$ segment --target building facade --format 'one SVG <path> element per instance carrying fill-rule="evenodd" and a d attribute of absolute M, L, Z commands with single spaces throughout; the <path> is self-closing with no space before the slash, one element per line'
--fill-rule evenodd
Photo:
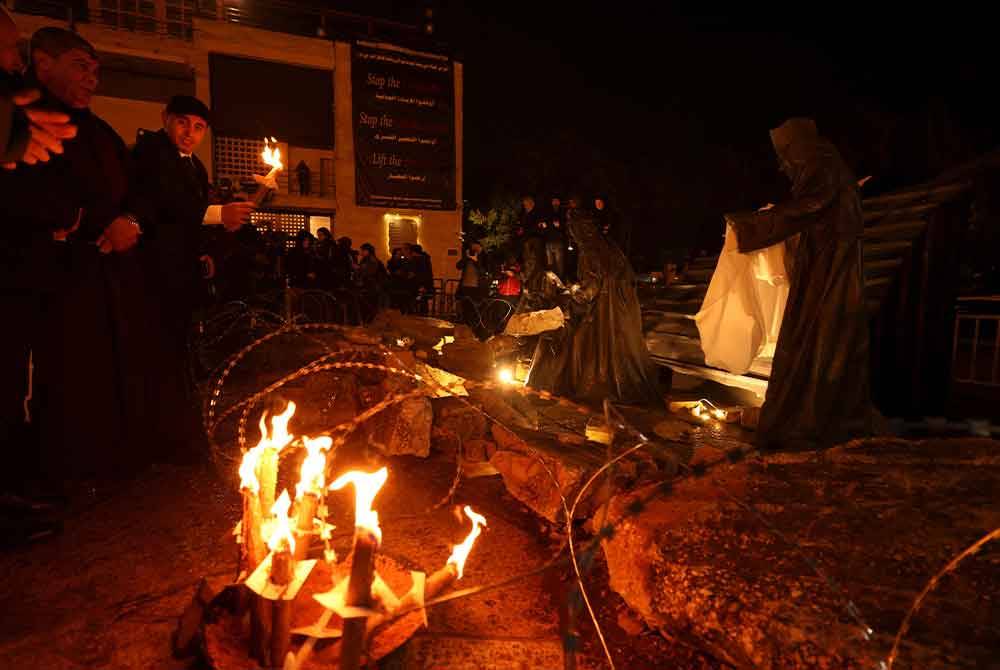
<path fill-rule="evenodd" d="M 94 45 L 101 55 L 101 83 L 91 108 L 114 127 L 129 145 L 141 129 L 158 130 L 164 103 L 174 94 L 194 94 L 213 107 L 213 128 L 198 152 L 216 186 L 237 191 L 268 169 L 259 159 L 265 137 L 276 138 L 286 168 L 279 176 L 279 191 L 255 217 L 256 224 L 269 220 L 286 233 L 328 226 L 336 237 L 350 236 L 355 247 L 369 241 L 385 259 L 395 245 L 418 241 L 431 256 L 436 277 L 454 277 L 460 246 L 462 207 L 462 64 L 438 52 L 402 44 L 394 36 L 416 31 L 416 26 L 325 10 L 304 10 L 301 14 L 267 15 L 268 2 L 245 3 L 232 0 L 75 0 L 59 3 L 42 0 L 16 0 L 7 3 L 25 39 L 43 25 L 71 26 Z"/>

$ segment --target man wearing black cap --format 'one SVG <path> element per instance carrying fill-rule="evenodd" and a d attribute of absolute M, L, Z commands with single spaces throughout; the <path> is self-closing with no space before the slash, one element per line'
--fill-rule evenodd
<path fill-rule="evenodd" d="M 169 398 L 179 402 L 184 396 L 188 400 L 161 413 L 175 418 L 165 429 L 177 437 L 171 451 L 194 446 L 200 437 L 193 427 L 192 385 L 181 374 L 186 368 L 186 345 L 198 291 L 201 227 L 203 223 L 221 223 L 232 233 L 248 221 L 253 205 L 245 202 L 209 206 L 209 182 L 206 170 L 194 152 L 202 142 L 211 122 L 211 113 L 204 103 L 192 96 L 175 96 L 168 103 L 162 115 L 163 127 L 160 131 L 140 133 L 133 151 L 133 170 L 127 208 L 136 215 L 143 229 L 142 252 L 145 259 L 151 301 L 157 308 L 167 340 L 162 369 L 156 376 L 161 393 L 161 404 Z M 165 388 L 171 388 L 177 393 L 164 393 Z"/>

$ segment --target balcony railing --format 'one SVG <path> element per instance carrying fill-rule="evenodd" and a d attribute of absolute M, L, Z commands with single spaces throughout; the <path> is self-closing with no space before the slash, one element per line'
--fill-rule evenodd
<path fill-rule="evenodd" d="M 71 23 L 96 23 L 117 30 L 160 35 L 190 41 L 194 32 L 193 21 L 194 17 L 230 22 L 277 32 L 313 37 L 345 38 L 366 37 L 391 39 L 410 46 L 427 47 L 429 39 L 417 24 L 362 15 L 333 9 L 305 6 L 281 0 L 256 0 L 251 3 L 240 0 L 63 0 L 14 0 L 12 8 L 17 12 L 45 16 Z"/>

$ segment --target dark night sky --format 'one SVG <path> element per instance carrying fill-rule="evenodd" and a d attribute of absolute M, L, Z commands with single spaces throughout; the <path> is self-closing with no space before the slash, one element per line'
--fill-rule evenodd
<path fill-rule="evenodd" d="M 465 197 L 472 207 L 485 205 L 493 194 L 606 191 L 633 224 L 636 243 L 653 247 L 710 245 L 717 242 L 722 212 L 779 198 L 787 188 L 771 154 L 767 130 L 791 115 L 812 115 L 859 175 L 874 174 L 868 192 L 884 191 L 934 176 L 942 169 L 1000 145 L 996 121 L 999 110 L 988 77 L 994 39 L 974 27 L 986 20 L 967 13 L 943 19 L 941 5 L 931 14 L 909 8 L 877 16 L 869 8 L 840 5 L 816 6 L 807 20 L 801 7 L 798 14 L 685 14 L 679 10 L 653 11 L 638 3 L 469 3 L 440 0 L 435 7 L 435 32 L 465 64 Z M 367 2 L 357 10 L 416 22 L 422 12 L 407 3 Z M 819 19 L 820 10 L 839 19 Z"/>

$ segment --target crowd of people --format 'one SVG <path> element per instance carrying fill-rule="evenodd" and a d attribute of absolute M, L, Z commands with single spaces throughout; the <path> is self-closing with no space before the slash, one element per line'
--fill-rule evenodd
<path fill-rule="evenodd" d="M 380 309 L 391 307 L 405 313 L 426 314 L 435 291 L 431 258 L 419 244 L 405 243 L 394 249 L 387 263 L 381 260 L 374 245 L 366 242 L 355 249 L 350 237 L 335 239 L 328 227 L 319 228 L 314 236 L 309 230 L 299 230 L 290 249 L 285 234 L 274 230 L 272 222 L 265 219 L 258 226 L 246 224 L 232 236 L 221 231 L 206 231 L 203 247 L 204 255 L 212 264 L 201 294 L 202 305 L 209 305 L 245 300 L 287 287 L 297 291 L 323 291 L 348 308 L 349 319 L 368 323 Z"/>
<path fill-rule="evenodd" d="M 461 274 L 455 296 L 458 315 L 462 321 L 486 330 L 504 325 L 483 323 L 481 305 L 490 298 L 505 302 L 512 308 L 502 313 L 511 314 L 523 301 L 531 302 L 531 296 L 540 292 L 547 278 L 554 278 L 564 285 L 575 281 L 577 272 L 577 253 L 568 231 L 568 219 L 584 213 L 592 220 L 605 240 L 620 245 L 618 226 L 604 196 L 597 196 L 587 201 L 578 195 L 571 195 L 564 204 L 560 196 L 552 196 L 546 206 L 539 206 L 532 194 L 522 197 L 518 221 L 510 241 L 491 255 L 486 254 L 481 243 L 474 239 L 469 241 L 461 259 L 456 265 Z"/>

